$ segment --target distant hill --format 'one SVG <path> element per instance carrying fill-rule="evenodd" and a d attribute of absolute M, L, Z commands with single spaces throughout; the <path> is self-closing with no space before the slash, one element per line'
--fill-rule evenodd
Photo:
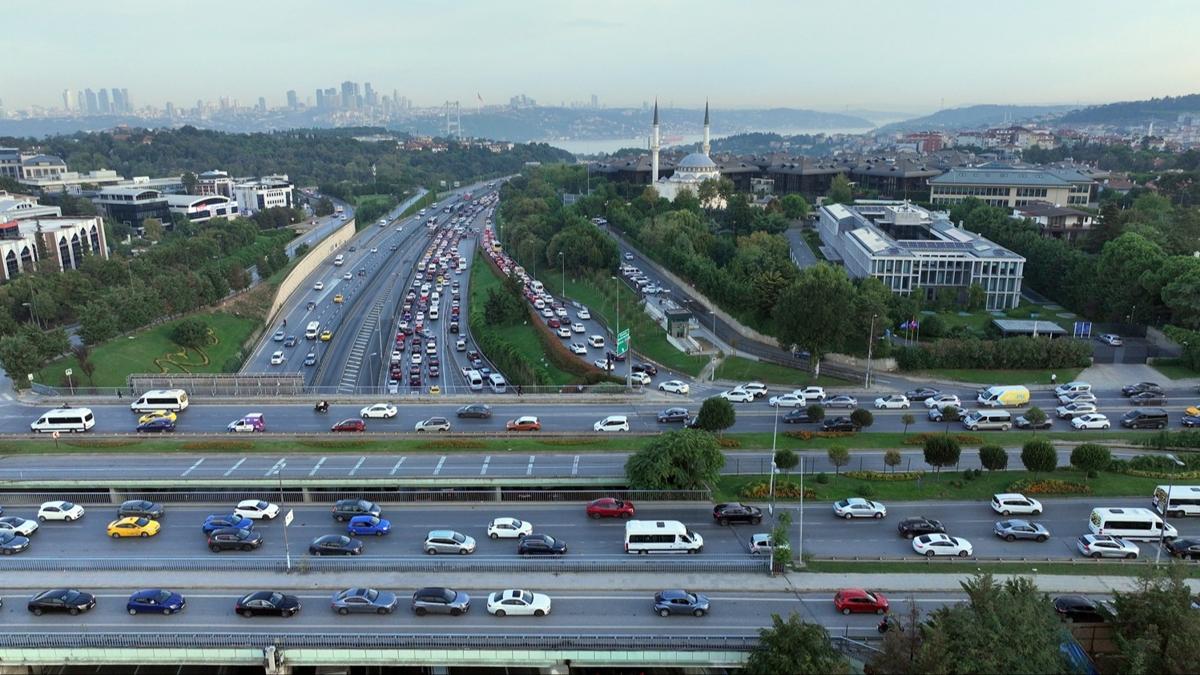
<path fill-rule="evenodd" d="M 1070 105 L 1041 106 L 983 104 L 942 110 L 926 116 L 911 119 L 883 126 L 878 129 L 878 133 L 891 133 L 922 130 L 946 130 L 967 129 L 994 126 L 1009 123 L 1016 123 L 1063 113 L 1078 108 Z"/>
<path fill-rule="evenodd" d="M 1092 106 L 1070 112 L 1059 118 L 1058 122 L 1062 124 L 1108 124 L 1120 126 L 1143 126 L 1152 121 L 1174 121 L 1181 114 L 1200 114 L 1200 93 L 1175 97 L 1154 98 L 1147 100 L 1121 102 Z"/>

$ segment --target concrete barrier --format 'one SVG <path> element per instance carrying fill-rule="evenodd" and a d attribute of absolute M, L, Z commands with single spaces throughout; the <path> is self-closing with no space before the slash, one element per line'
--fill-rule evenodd
<path fill-rule="evenodd" d="M 356 234 L 356 218 L 351 218 L 341 227 L 333 232 L 308 252 L 292 269 L 280 284 L 269 312 L 266 325 L 273 325 L 279 310 L 289 298 L 292 293 L 296 291 L 312 271 L 322 264 L 327 256 L 332 254 Z"/>

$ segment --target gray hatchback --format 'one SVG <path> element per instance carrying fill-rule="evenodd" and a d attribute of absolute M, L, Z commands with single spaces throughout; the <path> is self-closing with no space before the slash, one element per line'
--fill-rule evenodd
<path fill-rule="evenodd" d="M 452 530 L 434 530 L 429 532 L 424 543 L 424 549 L 429 556 L 441 553 L 456 553 L 464 555 L 474 552 L 476 545 L 475 540 L 471 537 Z"/>
<path fill-rule="evenodd" d="M 693 593 L 680 589 L 672 589 L 658 592 L 654 597 L 654 611 L 664 617 L 674 614 L 690 614 L 697 617 L 703 616 L 709 611 L 710 605 L 709 599 L 703 594 Z"/>
<path fill-rule="evenodd" d="M 1017 539 L 1029 539 L 1041 542 L 1048 540 L 1050 536 L 1048 529 L 1041 524 L 1017 519 L 1012 519 L 996 522 L 994 526 L 994 533 L 999 537 L 1011 542 Z"/>
<path fill-rule="evenodd" d="M 414 613 L 419 616 L 423 616 L 429 613 L 449 614 L 455 616 L 469 612 L 470 598 L 466 592 L 459 592 L 449 588 L 439 587 L 426 587 L 415 592 L 413 596 L 411 606 Z"/>
<path fill-rule="evenodd" d="M 350 588 L 333 594 L 331 605 L 333 610 L 342 615 L 353 613 L 365 613 L 390 614 L 395 608 L 398 602 L 397 596 L 392 592 L 366 588 Z"/>

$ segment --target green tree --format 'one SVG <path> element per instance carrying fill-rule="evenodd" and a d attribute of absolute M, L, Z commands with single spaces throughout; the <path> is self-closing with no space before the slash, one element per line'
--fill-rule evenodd
<path fill-rule="evenodd" d="M 1186 582 L 1187 572 L 1185 566 L 1171 565 L 1164 572 L 1158 568 L 1146 568 L 1138 577 L 1135 590 L 1128 592 L 1116 591 L 1114 595 L 1116 642 L 1121 653 L 1125 658 L 1124 673 L 1195 673 L 1195 646 L 1200 643 L 1200 613 L 1191 607 L 1192 592 Z"/>
<path fill-rule="evenodd" d="M 850 455 L 849 451 L 845 446 L 839 445 L 833 445 L 828 448 L 827 453 L 828 458 L 831 464 L 835 466 L 835 475 L 840 475 L 840 468 L 848 464 L 850 460 Z"/>
<path fill-rule="evenodd" d="M 836 268 L 824 262 L 803 269 L 794 283 L 782 292 L 774 313 L 781 348 L 788 349 L 795 345 L 812 353 L 815 365 L 814 372 L 819 375 L 820 358 L 823 354 L 841 348 L 849 328 L 847 308 L 853 306 L 854 288 L 842 267 Z"/>
<path fill-rule="evenodd" d="M 978 311 L 983 310 L 986 306 L 986 291 L 981 284 L 976 283 L 970 285 L 967 292 L 967 305 L 966 309 L 969 311 Z"/>
<path fill-rule="evenodd" d="M 823 421 L 826 412 L 824 406 L 815 403 L 807 406 L 806 411 L 808 417 L 813 423 Z"/>
<path fill-rule="evenodd" d="M 36 374 L 43 362 L 35 346 L 23 335 L 9 335 L 0 338 L 0 364 L 9 375 L 15 387 L 19 389 L 29 386 L 26 374 Z"/>
<path fill-rule="evenodd" d="M 335 209 L 333 202 L 327 197 L 321 197 L 316 203 L 314 207 L 314 214 L 319 217 L 323 217 L 328 216 L 334 213 Z"/>
<path fill-rule="evenodd" d="M 884 464 L 894 472 L 896 466 L 899 466 L 903 460 L 900 450 L 893 448 L 885 450 L 884 459 Z"/>
<path fill-rule="evenodd" d="M 780 202 L 784 215 L 788 218 L 794 220 L 806 218 L 810 211 L 810 206 L 803 196 L 796 194 L 790 194 L 783 197 Z"/>
<path fill-rule="evenodd" d="M 1022 463 L 1026 469 L 1034 473 L 1052 472 L 1057 467 L 1057 452 L 1050 441 L 1043 439 L 1034 439 L 1025 443 L 1022 449 L 1021 456 Z"/>
<path fill-rule="evenodd" d="M 684 490 L 701 489 L 716 482 L 725 463 L 725 457 L 713 436 L 706 432 L 688 429 L 666 432 L 656 437 L 628 458 L 625 467 L 626 477 L 632 489 L 666 490 Z"/>
<path fill-rule="evenodd" d="M 935 467 L 935 472 L 939 474 L 942 468 L 955 465 L 959 462 L 961 454 L 961 447 L 957 439 L 946 435 L 941 436 L 928 436 L 925 440 L 923 446 L 924 461 L 929 465 Z"/>
<path fill-rule="evenodd" d="M 945 424 L 945 435 L 949 436 L 949 429 L 950 425 L 961 420 L 961 416 L 957 408 L 953 406 L 949 406 L 941 408 L 942 415 L 942 419 Z"/>
<path fill-rule="evenodd" d="M 855 427 L 860 430 L 872 426 L 874 420 L 872 411 L 862 408 L 857 408 L 850 413 L 850 418 Z"/>
<path fill-rule="evenodd" d="M 910 413 L 903 413 L 900 419 L 903 425 L 903 434 L 906 435 L 908 427 L 916 422 L 915 416 Z"/>
<path fill-rule="evenodd" d="M 1007 452 L 1002 446 L 989 444 L 980 447 L 979 452 L 980 460 L 983 467 L 989 471 L 996 471 L 1006 469 L 1008 462 L 1008 457 Z"/>
<path fill-rule="evenodd" d="M 1111 464 L 1111 452 L 1107 447 L 1094 443 L 1084 443 L 1073 448 L 1070 458 L 1071 465 L 1087 473 L 1103 471 Z"/>
<path fill-rule="evenodd" d="M 1037 427 L 1044 423 L 1046 421 L 1047 417 L 1046 413 L 1038 406 L 1031 406 L 1026 412 L 1024 416 L 1028 422 L 1030 422 L 1034 430 L 1035 436 Z"/>
<path fill-rule="evenodd" d="M 748 675 L 778 675 L 784 673 L 795 675 L 821 675 L 844 672 L 848 667 L 845 661 L 831 645 L 828 633 L 821 625 L 804 622 L 797 613 L 791 613 L 785 622 L 778 614 L 772 614 L 772 627 L 760 630 L 759 642 L 750 654 L 743 671 Z"/>
<path fill-rule="evenodd" d="M 852 203 L 853 199 L 852 191 L 850 182 L 844 174 L 839 173 L 832 179 L 830 189 L 826 197 L 826 203 L 831 204 L 848 204 Z"/>
<path fill-rule="evenodd" d="M 181 176 L 181 183 L 184 189 L 185 194 L 196 194 L 195 191 L 198 181 L 197 177 L 192 171 L 186 171 Z"/>
<path fill-rule="evenodd" d="M 72 345 L 71 351 L 76 360 L 79 369 L 88 380 L 88 384 L 94 384 L 93 377 L 96 365 L 90 358 L 91 354 L 91 348 L 86 344 Z"/>
<path fill-rule="evenodd" d="M 717 396 L 706 399 L 702 404 L 697 416 L 697 425 L 706 432 L 721 433 L 735 424 L 736 416 L 733 405 L 726 399 Z"/>
<path fill-rule="evenodd" d="M 147 218 L 142 221 L 142 226 L 145 238 L 151 241 L 157 242 L 162 240 L 165 230 L 161 220 L 153 218 Z"/>
<path fill-rule="evenodd" d="M 778 516 L 777 521 L 772 529 L 772 572 L 783 572 L 792 561 L 789 531 L 792 523 L 791 514 L 783 510 Z"/>
<path fill-rule="evenodd" d="M 775 465 L 786 475 L 789 471 L 797 466 L 799 462 L 799 455 L 793 450 L 789 448 L 783 448 L 776 451 L 774 457 Z"/>
<path fill-rule="evenodd" d="M 187 348 L 198 349 L 208 344 L 209 328 L 205 322 L 199 319 L 184 319 L 177 322 L 171 331 L 170 336 L 172 341 L 181 346 Z"/>

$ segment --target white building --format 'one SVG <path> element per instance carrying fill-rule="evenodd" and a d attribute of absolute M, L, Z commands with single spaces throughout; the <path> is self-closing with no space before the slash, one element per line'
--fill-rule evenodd
<path fill-rule="evenodd" d="M 94 254 L 108 259 L 108 252 L 102 217 L 56 217 L 0 222 L 0 277 L 5 282 L 21 274 L 48 267 L 59 271 L 78 268 L 87 254 Z M 38 251 L 37 240 L 40 235 L 50 260 L 40 260 Z"/>
<path fill-rule="evenodd" d="M 10 194 L 4 191 L 0 191 L 0 222 L 37 218 L 58 217 L 62 216 L 60 207 L 39 204 L 35 198 L 27 196 Z"/>
<path fill-rule="evenodd" d="M 294 206 L 293 195 L 293 186 L 286 174 L 275 176 L 266 176 L 256 180 L 239 183 L 233 186 L 233 192 L 241 215 L 249 216 L 264 209 L 275 207 L 290 207 Z"/>
<path fill-rule="evenodd" d="M 170 194 L 164 195 L 168 208 L 172 214 L 180 214 L 193 223 L 204 222 L 215 217 L 233 218 L 238 215 L 239 211 L 237 203 L 228 197 L 221 195 L 183 195 Z"/>
<path fill-rule="evenodd" d="M 227 172 L 219 170 L 210 170 L 200 173 L 197 177 L 195 192 L 199 195 L 222 195 L 228 197 L 234 197 L 233 192 L 234 182 Z"/>
<path fill-rule="evenodd" d="M 651 185 L 660 196 L 673 201 L 680 194 L 686 191 L 698 196 L 699 185 L 706 180 L 718 180 L 721 176 L 720 169 L 710 157 L 710 125 L 708 103 L 705 108 L 703 144 L 701 152 L 690 153 L 677 163 L 671 176 L 659 179 L 659 156 L 660 146 L 659 123 L 657 102 L 655 102 L 650 142 L 652 170 Z M 711 208 L 724 208 L 726 205 L 723 199 L 718 198 L 716 203 L 704 205 Z"/>

